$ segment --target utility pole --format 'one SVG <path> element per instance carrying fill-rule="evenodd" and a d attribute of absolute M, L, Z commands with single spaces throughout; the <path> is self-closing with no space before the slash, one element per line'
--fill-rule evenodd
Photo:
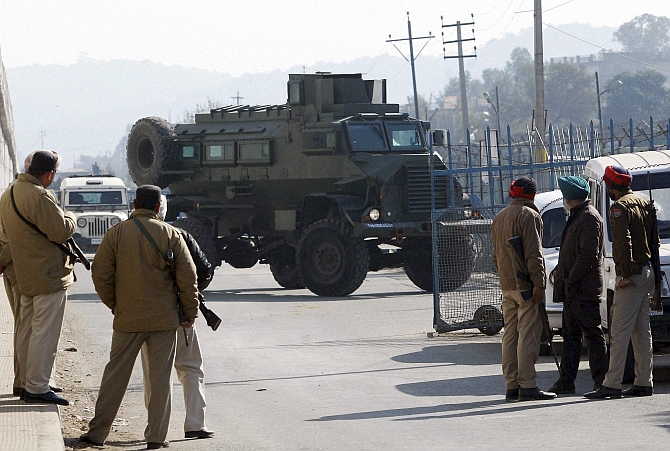
<path fill-rule="evenodd" d="M 535 126 L 537 135 L 540 141 L 539 145 L 544 147 L 543 141 L 546 127 L 545 120 L 544 91 L 543 51 L 542 20 L 542 13 L 541 0 L 534 0 L 534 56 L 535 78 Z"/>
<path fill-rule="evenodd" d="M 39 130 L 38 132 L 38 136 L 41 140 L 41 149 L 44 149 L 44 138 L 46 135 L 46 131 L 44 130 Z"/>
<path fill-rule="evenodd" d="M 446 51 L 443 46 L 444 59 L 459 58 L 459 64 L 460 95 L 461 99 L 461 111 L 463 119 L 463 126 L 465 141 L 468 137 L 469 123 L 469 118 L 466 85 L 466 79 L 464 67 L 464 58 L 475 57 L 476 59 L 476 45 L 474 48 L 475 53 L 471 55 L 463 55 L 463 47 L 462 43 L 466 41 L 474 41 L 474 28 L 472 29 L 473 37 L 466 39 L 462 39 L 461 26 L 468 25 L 474 25 L 474 19 L 468 23 L 462 23 L 458 21 L 454 24 L 445 25 L 442 22 L 442 29 L 455 26 L 457 29 L 457 40 L 444 41 L 444 31 L 442 32 L 443 40 L 443 45 L 454 43 L 458 44 L 458 56 L 447 56 Z M 442 15 L 440 20 L 443 20 Z"/>
<path fill-rule="evenodd" d="M 244 97 L 242 97 L 239 95 L 239 91 L 237 91 L 237 95 L 236 96 L 232 96 L 231 98 L 236 100 L 236 105 L 239 105 L 241 99 L 244 99 Z"/>
<path fill-rule="evenodd" d="M 409 17 L 409 12 L 407 12 L 408 38 L 396 39 L 391 39 L 391 35 L 389 35 L 389 40 L 385 41 L 388 42 L 409 41 L 410 58 L 409 61 L 411 64 L 413 88 L 415 115 L 416 119 L 420 119 L 419 113 L 417 89 L 415 71 L 415 65 L 414 63 L 415 59 L 413 49 L 413 40 L 426 39 L 431 39 L 435 37 L 429 32 L 429 36 L 419 37 L 412 38 L 411 23 Z M 393 44 L 403 57 L 407 62 L 407 59 L 398 48 L 395 44 Z M 429 41 L 427 41 L 417 55 L 418 56 Z"/>

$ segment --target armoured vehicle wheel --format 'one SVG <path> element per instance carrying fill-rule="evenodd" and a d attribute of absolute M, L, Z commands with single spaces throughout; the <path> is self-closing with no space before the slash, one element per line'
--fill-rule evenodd
<path fill-rule="evenodd" d="M 173 222 L 173 226 L 184 230 L 192 235 L 212 266 L 211 272 L 212 276 L 215 268 L 220 266 L 221 262 L 215 242 L 210 235 L 206 226 L 202 221 L 194 218 L 183 218 Z"/>
<path fill-rule="evenodd" d="M 305 288 L 305 285 L 300 277 L 298 269 L 295 263 L 291 264 L 283 263 L 277 263 L 273 264 L 270 264 L 270 270 L 276 282 L 285 289 L 300 289 Z"/>
<path fill-rule="evenodd" d="M 177 147 L 170 138 L 177 136 L 173 128 L 166 120 L 156 117 L 149 117 L 138 120 L 132 128 L 129 135 L 127 145 L 127 162 L 130 174 L 137 185 L 152 184 L 165 189 L 173 179 L 173 175 L 165 174 L 164 171 L 175 169 L 177 162 Z"/>
<path fill-rule="evenodd" d="M 322 219 L 310 225 L 302 235 L 299 241 L 296 254 L 297 264 L 300 276 L 309 290 L 320 296 L 345 296 L 350 294 L 360 287 L 366 276 L 369 263 L 369 256 L 367 248 L 362 240 L 355 238 L 350 230 L 338 219 Z"/>
<path fill-rule="evenodd" d="M 459 237 L 451 234 L 440 238 L 439 249 L 439 269 L 440 291 L 454 291 L 465 283 L 469 278 L 473 269 L 475 255 L 472 236 Z M 418 287 L 429 292 L 433 292 L 433 273 L 431 241 L 426 238 L 408 238 L 404 247 L 407 251 L 407 256 L 404 263 L 404 269 L 409 279 Z"/>
<path fill-rule="evenodd" d="M 478 326 L 479 331 L 486 335 L 491 336 L 495 335 L 501 331 L 502 329 L 503 316 L 500 310 L 494 306 L 488 305 L 483 305 L 476 310 L 473 319 L 478 323 L 485 323 L 482 325 Z"/>

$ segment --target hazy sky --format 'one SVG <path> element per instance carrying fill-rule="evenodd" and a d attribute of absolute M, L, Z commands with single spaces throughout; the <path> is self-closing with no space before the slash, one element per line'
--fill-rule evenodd
<path fill-rule="evenodd" d="M 446 24 L 471 22 L 470 14 L 474 13 L 476 45 L 480 47 L 504 34 L 533 26 L 533 0 L 473 0 L 467 1 L 403 0 L 162 0 L 3 0 L 0 4 L 0 47 L 5 67 L 13 67 L 34 64 L 72 64 L 82 55 L 99 60 L 120 59 L 151 60 L 169 65 L 191 66 L 236 75 L 285 69 L 294 65 L 311 65 L 320 61 L 348 61 L 359 57 L 398 52 L 387 40 L 390 33 L 394 39 L 407 37 L 407 11 L 410 15 L 413 37 L 427 36 L 431 31 L 437 38 L 415 42 L 415 54 L 428 41 L 424 53 L 443 55 L 441 16 Z M 609 0 L 543 0 L 543 23 L 559 28 L 563 24 L 575 22 L 616 27 L 644 13 L 670 17 L 670 0 L 656 0 L 616 2 Z M 455 39 L 455 28 L 445 28 L 445 40 Z M 463 38 L 472 37 L 471 26 L 463 28 Z M 405 42 L 396 44 L 407 56 L 409 47 Z M 447 54 L 456 54 L 456 44 L 447 45 Z M 612 42 L 595 43 L 603 48 L 611 48 Z M 466 52 L 470 51 L 473 43 L 466 43 Z"/>

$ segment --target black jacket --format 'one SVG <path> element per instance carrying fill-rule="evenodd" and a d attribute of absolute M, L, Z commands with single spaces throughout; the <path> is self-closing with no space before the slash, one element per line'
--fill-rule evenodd
<path fill-rule="evenodd" d="M 599 302 L 602 291 L 602 279 L 601 264 L 603 252 L 603 243 L 604 235 L 602 218 L 596 209 L 587 201 L 571 209 L 567 223 L 563 232 L 558 262 L 554 274 L 554 302 L 575 301 L 582 301 Z"/>
<path fill-rule="evenodd" d="M 202 251 L 197 242 L 192 235 L 182 229 L 178 229 L 182 235 L 196 267 L 197 281 L 198 289 L 203 290 L 207 285 L 212 276 L 212 267 L 203 251 Z"/>

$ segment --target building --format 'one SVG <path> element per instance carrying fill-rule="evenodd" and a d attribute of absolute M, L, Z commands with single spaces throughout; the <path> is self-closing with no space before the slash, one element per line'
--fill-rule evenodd
<path fill-rule="evenodd" d="M 14 179 L 15 175 L 20 171 L 17 162 L 17 151 L 15 141 L 12 111 L 5 69 L 0 52 L 0 193 L 4 191 L 7 187 Z"/>

